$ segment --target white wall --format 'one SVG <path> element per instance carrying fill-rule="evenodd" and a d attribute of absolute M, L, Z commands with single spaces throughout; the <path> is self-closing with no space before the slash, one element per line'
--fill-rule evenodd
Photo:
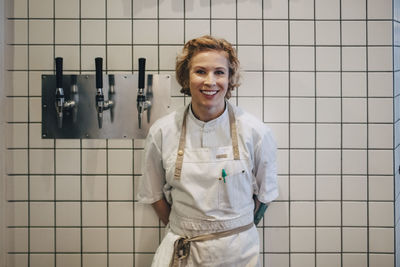
<path fill-rule="evenodd" d="M 134 198 L 140 171 L 143 140 L 41 140 L 41 74 L 53 73 L 53 61 L 56 56 L 64 57 L 66 73 L 93 73 L 95 56 L 104 56 L 107 71 L 116 73 L 136 71 L 138 57 L 147 57 L 147 68 L 153 72 L 173 73 L 176 53 L 188 39 L 204 34 L 211 34 L 225 38 L 237 47 L 243 70 L 243 83 L 232 100 L 271 126 L 278 142 L 280 197 L 268 210 L 266 218 L 258 228 L 262 242 L 261 253 L 263 265 L 269 267 L 352 266 L 394 266 L 394 202 L 395 198 L 394 171 L 398 167 L 392 152 L 400 141 L 394 138 L 394 122 L 398 120 L 398 111 L 394 114 L 392 0 L 215 0 L 199 1 L 165 0 L 14 0 L 14 8 L 7 15 L 13 35 L 7 42 L 13 50 L 12 63 L 6 66 L 12 76 L 8 102 L 10 115 L 7 119 L 7 192 L 8 206 L 7 219 L 9 243 L 8 266 L 148 266 L 161 239 L 163 230 L 151 209 L 136 202 Z M 180 95 L 178 86 L 174 85 L 172 98 L 175 108 L 188 101 Z"/>

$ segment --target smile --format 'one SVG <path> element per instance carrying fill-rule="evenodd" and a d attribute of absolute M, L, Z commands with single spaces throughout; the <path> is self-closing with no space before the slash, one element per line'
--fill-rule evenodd
<path fill-rule="evenodd" d="M 201 90 L 201 91 L 203 94 L 211 96 L 216 94 L 218 91 L 210 90 Z"/>

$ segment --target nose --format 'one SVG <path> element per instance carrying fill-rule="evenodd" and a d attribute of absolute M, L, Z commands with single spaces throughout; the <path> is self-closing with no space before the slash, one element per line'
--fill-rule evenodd
<path fill-rule="evenodd" d="M 214 86 L 216 83 L 215 75 L 211 72 L 206 76 L 206 79 L 204 83 L 205 85 L 210 86 Z"/>

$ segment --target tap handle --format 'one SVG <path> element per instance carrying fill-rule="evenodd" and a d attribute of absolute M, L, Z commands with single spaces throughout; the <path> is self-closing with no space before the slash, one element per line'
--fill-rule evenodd
<path fill-rule="evenodd" d="M 114 74 L 110 74 L 109 76 L 108 74 L 109 80 L 109 85 L 111 86 L 115 86 L 115 75 Z"/>
<path fill-rule="evenodd" d="M 145 80 L 145 67 L 146 59 L 144 58 L 139 58 L 139 63 L 138 86 L 139 89 L 144 89 L 145 85 L 144 86 Z"/>
<path fill-rule="evenodd" d="M 103 59 L 101 57 L 97 57 L 98 58 L 95 58 L 96 76 L 96 88 L 103 88 L 103 82 L 102 71 Z"/>
<path fill-rule="evenodd" d="M 62 88 L 63 66 L 63 58 L 61 57 L 57 57 L 56 59 L 55 57 L 56 67 L 56 88 Z"/>

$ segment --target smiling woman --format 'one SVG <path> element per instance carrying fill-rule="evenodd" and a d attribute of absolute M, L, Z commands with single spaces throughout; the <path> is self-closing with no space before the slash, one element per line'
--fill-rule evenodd
<path fill-rule="evenodd" d="M 233 89 L 238 86 L 239 62 L 235 51 L 227 41 L 207 36 L 187 41 L 176 63 L 176 77 L 182 88 L 181 92 L 192 97 L 189 105 L 174 112 L 159 120 L 153 124 L 146 139 L 143 172 L 138 195 L 139 202 L 151 204 L 161 220 L 168 225 L 166 234 L 153 259 L 152 267 L 169 266 L 259 266 L 259 239 L 256 224 L 265 210 L 265 206 L 278 196 L 276 165 L 276 145 L 269 128 L 253 116 L 232 105 L 227 101 Z M 264 208 L 259 208 L 262 202 Z"/>

